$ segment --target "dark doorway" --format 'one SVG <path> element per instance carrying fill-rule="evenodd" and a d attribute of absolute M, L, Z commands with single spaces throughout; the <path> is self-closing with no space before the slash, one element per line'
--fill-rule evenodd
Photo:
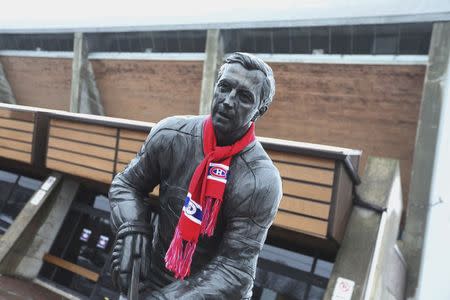
<path fill-rule="evenodd" d="M 55 283 L 60 287 L 90 299 L 116 299 L 118 295 L 112 286 L 110 275 L 108 270 L 110 253 L 114 238 L 111 231 L 109 219 L 109 205 L 107 197 L 86 189 L 82 189 L 77 196 L 66 218 L 50 251 L 44 258 L 44 264 L 41 270 L 40 276 Z"/>

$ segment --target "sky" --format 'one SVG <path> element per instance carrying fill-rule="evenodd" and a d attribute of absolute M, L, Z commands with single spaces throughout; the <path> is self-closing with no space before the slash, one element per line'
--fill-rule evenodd
<path fill-rule="evenodd" d="M 37 1 L 21 0 L 5 0 L 0 11 L 0 30 L 28 28 L 60 28 L 122 26 L 146 26 L 172 24 L 193 24 L 241 22 L 289 20 L 325 18 L 349 18 L 355 16 L 378 16 L 440 12 L 445 11 L 450 13 L 450 0 L 408 0 L 408 5 L 402 0 L 301 0 L 279 0 L 275 1 L 263 0 L 247 0 L 207 1 L 201 0 L 179 1 L 169 0 L 161 1 L 139 0 L 116 1 L 110 0 L 88 0 L 66 1 L 44 0 Z"/>

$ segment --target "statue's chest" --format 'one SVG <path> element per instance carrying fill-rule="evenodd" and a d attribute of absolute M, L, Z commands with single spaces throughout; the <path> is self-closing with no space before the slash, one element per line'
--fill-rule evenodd
<path fill-rule="evenodd" d="M 166 185 L 170 187 L 175 187 L 187 191 L 192 176 L 196 168 L 204 158 L 201 142 L 197 139 L 190 141 L 186 139 L 176 139 L 171 146 L 169 150 L 161 162 L 161 186 Z"/>
<path fill-rule="evenodd" d="M 200 139 L 190 142 L 186 139 L 179 139 L 173 142 L 166 159 L 161 162 L 161 173 L 160 200 L 161 208 L 167 209 L 179 217 L 185 201 L 194 171 L 204 158 L 203 150 L 203 146 Z M 230 215 L 241 214 L 242 209 L 247 210 L 247 205 L 245 200 L 249 198 L 249 191 L 238 191 L 242 184 L 239 184 L 240 181 L 246 181 L 246 177 L 235 175 L 246 172 L 240 169 L 246 166 L 239 164 L 233 159 L 230 168 L 230 172 L 224 195 L 223 212 L 220 214 Z"/>
<path fill-rule="evenodd" d="M 178 214 L 180 213 L 186 197 L 192 176 L 196 168 L 204 158 L 201 141 L 200 139 L 194 139 L 190 140 L 186 138 L 177 138 L 172 143 L 160 163 L 161 180 L 160 189 L 160 203 L 162 208 L 166 208 Z"/>

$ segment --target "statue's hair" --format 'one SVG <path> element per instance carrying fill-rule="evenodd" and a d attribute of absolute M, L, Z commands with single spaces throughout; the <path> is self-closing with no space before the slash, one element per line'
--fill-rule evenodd
<path fill-rule="evenodd" d="M 218 78 L 220 78 L 224 70 L 228 64 L 237 63 L 241 64 L 245 69 L 250 70 L 259 70 L 265 74 L 266 78 L 263 84 L 261 94 L 261 102 L 262 106 L 268 107 L 271 103 L 273 99 L 275 92 L 275 82 L 272 70 L 270 66 L 266 64 L 263 60 L 251 54 L 247 53 L 239 52 L 235 52 L 226 58 L 224 63 L 221 67 L 218 73 Z"/>

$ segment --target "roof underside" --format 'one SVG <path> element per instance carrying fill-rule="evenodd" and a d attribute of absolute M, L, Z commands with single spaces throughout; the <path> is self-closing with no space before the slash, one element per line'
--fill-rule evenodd
<path fill-rule="evenodd" d="M 48 0 L 21 3 L 26 0 L 8 2 L 7 8 L 0 11 L 0 33 L 67 32 L 81 31 L 90 32 L 150 31 L 159 30 L 188 30 L 218 28 L 243 28 L 325 26 L 400 23 L 410 23 L 444 21 L 450 21 L 450 2 L 446 0 L 410 0 L 406 3 L 400 0 L 352 0 L 348 1 L 332 0 L 317 1 L 313 0 L 299 1 L 290 0 L 270 1 L 248 1 L 228 0 L 220 6 L 215 2 L 198 0 L 186 1 L 165 1 L 152 6 L 149 1 L 133 0 L 127 1 L 124 6 L 113 6 L 109 1 L 73 1 L 57 7 L 54 1 Z"/>

